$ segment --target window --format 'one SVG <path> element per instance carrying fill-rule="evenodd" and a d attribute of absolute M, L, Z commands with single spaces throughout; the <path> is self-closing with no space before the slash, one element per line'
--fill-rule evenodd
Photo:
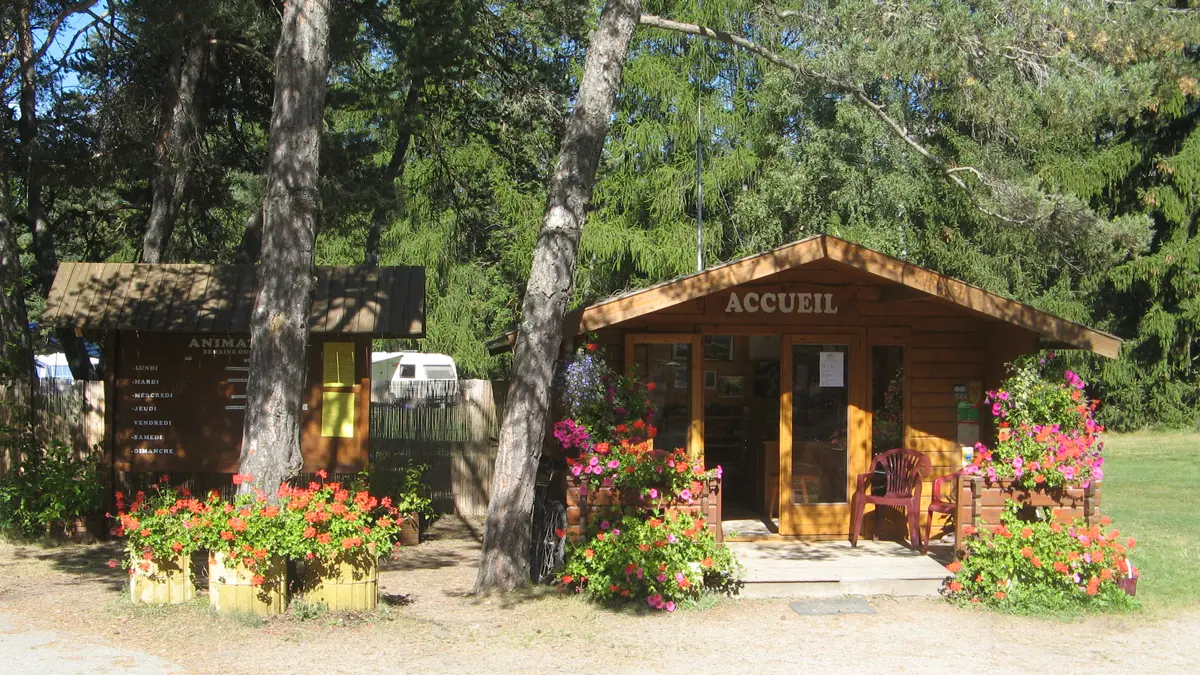
<path fill-rule="evenodd" d="M 447 365 L 425 365 L 425 371 L 427 379 L 436 380 L 446 380 L 455 379 L 453 368 Z"/>
<path fill-rule="evenodd" d="M 411 379 L 415 378 L 415 364 L 401 364 L 398 369 L 399 371 L 399 377 L 402 379 Z"/>

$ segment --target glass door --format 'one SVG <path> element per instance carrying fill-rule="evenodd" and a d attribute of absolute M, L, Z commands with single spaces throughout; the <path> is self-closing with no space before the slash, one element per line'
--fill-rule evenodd
<path fill-rule="evenodd" d="M 869 459 L 869 449 L 862 444 L 870 438 L 865 433 L 864 405 L 861 399 L 865 382 L 860 372 L 862 355 L 861 338 L 853 335 L 794 336 L 783 345 L 781 357 L 780 486 L 781 534 L 806 536 L 845 535 L 849 530 L 850 503 L 855 477 Z"/>

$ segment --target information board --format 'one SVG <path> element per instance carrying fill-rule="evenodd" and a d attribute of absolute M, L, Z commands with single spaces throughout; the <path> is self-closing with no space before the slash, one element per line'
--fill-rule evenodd
<path fill-rule="evenodd" d="M 240 453 L 249 367 L 250 340 L 248 335 L 194 335 L 135 333 L 121 333 L 115 367 L 117 403 L 114 417 L 116 456 L 132 471 L 236 471 Z"/>

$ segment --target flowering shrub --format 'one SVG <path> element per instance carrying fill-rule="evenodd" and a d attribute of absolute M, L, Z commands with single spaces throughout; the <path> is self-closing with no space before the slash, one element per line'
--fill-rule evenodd
<path fill-rule="evenodd" d="M 591 538 L 574 545 L 560 580 L 564 587 L 587 593 L 592 598 L 603 601 L 644 599 L 651 608 L 674 612 L 679 603 L 697 599 L 702 591 L 733 592 L 740 581 L 742 570 L 730 551 L 717 543 L 703 519 L 681 514 L 646 518 L 628 515 L 615 522 L 602 520 Z"/>
<path fill-rule="evenodd" d="M 324 483 L 327 473 L 320 471 L 318 475 L 322 482 L 312 482 L 305 488 L 294 488 L 284 485 L 279 488 L 281 514 L 277 545 L 277 551 L 290 557 L 311 559 L 317 557 L 333 558 L 345 552 L 355 553 L 364 550 L 373 555 L 392 548 L 399 534 L 403 519 L 389 498 L 378 499 L 364 490 L 351 491 L 337 482 Z"/>
<path fill-rule="evenodd" d="M 1059 611 L 1088 608 L 1123 609 L 1133 606 L 1134 602 L 1116 583 L 1115 578 L 1137 574 L 1126 554 L 1136 544 L 1132 537 L 1121 543 L 1119 530 L 1107 528 L 1111 521 L 1106 517 L 1088 529 L 1081 521 L 1069 524 L 1044 520 L 1026 522 L 1019 519 L 1015 504 L 1010 502 L 1000 524 L 977 532 L 972 526 L 964 526 L 966 554 L 962 561 L 952 563 L 947 569 L 955 575 L 946 581 L 943 592 L 953 600 L 1021 612 Z"/>
<path fill-rule="evenodd" d="M 564 448 L 585 448 L 588 444 L 599 442 L 618 443 L 623 440 L 638 443 L 654 437 L 656 431 L 653 425 L 654 411 L 648 395 L 654 390 L 654 383 L 641 384 L 636 378 L 627 377 L 614 372 L 601 355 L 597 343 L 589 342 L 565 362 L 559 377 L 561 398 L 567 417 L 555 426 L 554 436 Z"/>
<path fill-rule="evenodd" d="M 177 490 L 169 485 L 168 477 L 164 475 L 152 486 L 150 496 L 139 490 L 126 510 L 125 495 L 121 492 L 115 492 L 118 523 L 114 533 L 128 537 L 124 566 L 132 575 L 136 570 L 148 574 L 160 562 L 191 555 L 199 546 L 198 533 L 211 524 L 210 506 L 192 497 L 185 488 Z M 108 563 L 113 567 L 118 566 L 115 560 Z"/>
<path fill-rule="evenodd" d="M 1031 360 L 1016 367 L 1012 375 L 999 390 L 987 393 L 997 430 L 997 445 L 993 450 L 977 443 L 974 461 L 967 469 L 992 481 L 1009 478 L 1018 486 L 1026 489 L 1071 486 L 1085 487 L 1103 479 L 1102 443 L 1098 438 L 1103 429 L 1092 417 L 1098 402 L 1088 402 L 1082 393 L 1086 384 L 1074 372 L 1066 371 L 1063 382 L 1056 383 L 1043 378 Z"/>

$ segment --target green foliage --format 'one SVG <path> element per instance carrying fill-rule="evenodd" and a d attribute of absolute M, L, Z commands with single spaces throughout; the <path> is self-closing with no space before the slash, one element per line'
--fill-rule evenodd
<path fill-rule="evenodd" d="M 967 552 L 961 563 L 952 563 L 949 569 L 955 575 L 946 582 L 944 591 L 950 599 L 965 604 L 979 604 L 1002 611 L 1025 614 L 1040 614 L 1087 611 L 1126 611 L 1138 604 L 1117 585 L 1116 578 L 1136 574 L 1124 554 L 1136 544 L 1131 537 L 1122 543 L 1118 530 L 1095 525 L 1088 529 L 1081 521 L 1065 525 L 1051 519 L 1023 520 L 1017 515 L 1017 506 L 1010 501 L 1000 525 L 970 535 L 966 542 Z"/>
<path fill-rule="evenodd" d="M 74 519 L 93 515 L 101 506 L 103 488 L 99 476 L 97 455 L 93 454 L 86 459 L 77 459 L 71 448 L 56 442 L 40 449 L 27 435 L 11 434 L 8 442 L 16 446 L 8 448 L 13 455 L 21 457 L 13 469 L 0 478 L 0 531 L 8 531 L 26 537 L 46 536 L 73 525 Z"/>
<path fill-rule="evenodd" d="M 961 189 L 854 98 L 815 77 L 801 77 L 724 42 L 641 28 L 634 37 L 581 248 L 573 301 L 579 303 L 695 271 L 698 159 L 702 160 L 704 262 L 711 265 L 817 233 L 834 234 L 1115 334 L 1127 341 L 1118 361 L 1079 356 L 1071 364 L 1107 403 L 1098 416 L 1109 427 L 1190 426 L 1200 417 L 1200 253 L 1195 214 L 1200 194 L 1200 134 L 1198 130 L 1200 15 L 1157 0 L 1101 4 L 1076 0 L 880 3 L 873 0 L 816 3 L 791 0 L 651 0 L 643 11 L 743 35 L 814 72 L 860 87 L 920 143 L 955 169 L 969 190 Z M 505 377 L 508 357 L 492 357 L 483 345 L 514 324 L 545 204 L 545 185 L 577 84 L 586 35 L 601 2 L 524 0 L 491 3 L 413 1 L 346 4 L 337 15 L 331 38 L 332 70 L 322 150 L 322 224 L 315 253 L 319 264 L 359 264 L 372 220 L 382 221 L 382 264 L 426 267 L 428 336 L 419 347 L 453 355 L 464 377 Z M 172 262 L 232 262 L 261 196 L 278 14 L 256 0 L 162 2 L 108 2 L 109 20 L 91 25 L 61 63 L 53 49 L 36 65 L 40 122 L 36 150 L 47 214 L 61 260 L 132 261 L 137 255 L 149 204 L 163 105 L 162 78 L 190 31 L 202 27 L 212 39 L 200 90 L 201 134 L 189 150 L 193 167 L 167 255 Z M 27 278 L 32 279 L 32 231 L 15 113 L 0 120 L 0 163 Z M 394 181 L 386 180 L 397 142 L 408 133 L 412 138 Z M 38 0 L 34 16 L 42 30 L 61 5 Z M 0 12 L 3 36 L 15 35 L 15 11 Z M 13 111 L 19 94 L 16 79 L 2 94 Z M 15 58 L 0 57 L 0 77 L 15 74 Z M 30 318 L 37 320 L 45 298 L 29 297 Z M 410 91 L 420 104 L 406 111 Z"/>
<path fill-rule="evenodd" d="M 424 476 L 429 470 L 429 465 L 423 464 L 409 464 L 399 470 L 400 477 L 398 489 L 392 498 L 396 509 L 401 515 L 414 514 L 421 522 L 428 523 L 435 517 L 432 500 L 429 494 L 429 486 L 424 483 Z"/>
<path fill-rule="evenodd" d="M 616 522 L 601 521 L 591 538 L 573 545 L 569 550 L 567 564 L 560 578 L 563 584 L 600 601 L 645 600 L 651 608 L 674 611 L 678 603 L 696 603 L 703 593 L 734 593 L 739 586 L 743 569 L 728 549 L 718 544 L 703 520 L 682 514 L 663 517 L 627 516 Z"/>

